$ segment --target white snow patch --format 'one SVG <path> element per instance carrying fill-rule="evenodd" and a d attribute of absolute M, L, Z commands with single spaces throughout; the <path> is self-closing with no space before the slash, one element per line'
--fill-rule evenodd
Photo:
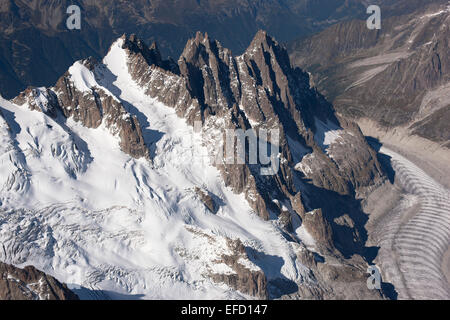
<path fill-rule="evenodd" d="M 83 65 L 81 61 L 77 61 L 69 68 L 69 72 L 76 88 L 82 92 L 89 92 L 90 94 L 92 88 L 98 86 L 97 82 L 95 79 L 94 73 L 88 69 Z"/>

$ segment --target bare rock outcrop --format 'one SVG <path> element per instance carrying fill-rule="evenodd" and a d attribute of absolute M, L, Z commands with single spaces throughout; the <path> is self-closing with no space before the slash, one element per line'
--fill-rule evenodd
<path fill-rule="evenodd" d="M 329 222 L 325 219 L 321 209 L 320 208 L 312 211 L 301 214 L 302 221 L 303 225 L 308 232 L 316 241 L 319 245 L 325 248 L 334 248 L 333 239 L 333 234 L 331 226 Z"/>
<path fill-rule="evenodd" d="M 189 40 L 176 66 L 170 61 L 163 61 L 156 45 L 147 47 L 134 36 L 122 36 L 123 48 L 127 51 L 129 71 L 133 78 L 149 95 L 174 108 L 179 116 L 185 118 L 192 126 L 196 120 L 201 122 L 211 145 L 220 145 L 220 138 L 210 132 L 229 129 L 240 130 L 278 129 L 280 133 L 279 146 L 279 169 L 274 175 L 264 176 L 260 174 L 261 165 L 216 163 L 226 184 L 232 187 L 235 192 L 244 193 L 251 206 L 261 217 L 268 219 L 271 214 L 280 215 L 281 211 L 271 200 L 276 199 L 289 201 L 298 191 L 299 186 L 294 181 L 297 174 L 293 167 L 308 154 L 318 155 L 320 162 L 311 178 L 315 185 L 344 194 L 351 194 L 354 189 L 375 183 L 383 175 L 377 161 L 362 135 L 357 135 L 337 162 L 323 150 L 316 141 L 319 130 L 315 126 L 316 119 L 342 126 L 331 106 L 310 84 L 310 77 L 299 69 L 292 68 L 286 50 L 265 32 L 260 30 L 243 55 L 235 57 L 217 41 L 210 39 L 207 34 L 197 33 L 194 39 Z M 350 161 L 356 161 L 359 167 L 356 171 L 351 168 Z M 354 152 L 359 148 L 365 149 L 360 153 Z"/>
<path fill-rule="evenodd" d="M 66 285 L 61 283 L 54 278 L 42 272 L 31 266 L 28 266 L 22 269 L 0 262 L 0 300 L 79 300 L 78 296 L 68 289 Z"/>
<path fill-rule="evenodd" d="M 57 114 L 58 106 L 58 99 L 54 92 L 49 89 L 45 88 L 34 88 L 30 87 L 23 91 L 12 101 L 17 104 L 22 105 L 28 103 L 30 110 L 36 110 L 44 113 L 54 118 Z"/>
<path fill-rule="evenodd" d="M 227 244 L 232 253 L 229 255 L 222 255 L 220 262 L 225 264 L 231 268 L 235 273 L 231 274 L 211 274 L 210 277 L 216 282 L 220 282 L 225 283 L 231 287 L 243 293 L 262 299 L 268 299 L 267 282 L 266 276 L 262 270 L 253 270 L 241 263 L 239 259 L 248 259 L 245 247 L 239 239 L 235 240 L 227 239 Z"/>
<path fill-rule="evenodd" d="M 113 135 L 117 135 L 120 139 L 120 146 L 123 151 L 135 158 L 149 158 L 149 150 L 145 143 L 139 121 L 136 116 L 129 113 L 117 98 L 99 86 L 93 86 L 84 90 L 77 87 L 69 71 L 59 79 L 53 88 L 28 88 L 12 101 L 20 106 L 27 103 L 30 109 L 43 112 L 55 118 L 58 112 L 62 113 L 65 118 L 70 118 L 88 128 L 98 128 L 103 122 Z M 91 57 L 78 63 L 92 73 L 92 77 L 95 77 L 94 72 L 96 68 L 102 68 L 101 64 Z"/>

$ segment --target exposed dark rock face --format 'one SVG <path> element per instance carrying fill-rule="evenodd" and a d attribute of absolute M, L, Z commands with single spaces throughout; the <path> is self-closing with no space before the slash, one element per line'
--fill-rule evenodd
<path fill-rule="evenodd" d="M 132 78 L 147 95 L 171 107 L 192 126 L 202 125 L 203 142 L 212 157 L 224 150 L 223 135 L 226 129 L 244 132 L 252 128 L 255 141 L 269 141 L 274 131 L 279 130 L 279 141 L 270 141 L 278 148 L 271 159 L 274 171 L 267 176 L 261 173 L 271 167 L 260 163 L 254 164 L 248 161 L 251 156 L 250 145 L 244 149 L 245 164 L 228 163 L 223 157 L 213 163 L 221 173 L 224 183 L 238 193 L 243 193 L 249 204 L 260 217 L 281 225 L 287 240 L 300 241 L 292 231 L 293 224 L 302 224 L 318 244 L 317 248 L 344 263 L 349 256 L 363 254 L 365 235 L 359 236 L 364 223 L 355 195 L 382 182 L 384 176 L 374 151 L 370 148 L 357 125 L 335 114 L 333 108 L 311 84 L 310 76 L 298 68 L 292 67 L 286 50 L 264 31 L 259 31 L 246 51 L 240 56 L 234 56 L 218 42 L 199 32 L 187 44 L 178 62 L 163 59 L 156 43 L 148 47 L 136 36 L 122 36 L 117 42 L 126 53 L 128 70 Z M 108 73 L 104 65 L 91 58 L 77 63 L 61 77 L 53 88 L 28 89 L 13 101 L 21 105 L 26 102 L 31 109 L 47 113 L 63 122 L 70 118 L 88 128 L 96 128 L 103 125 L 120 138 L 120 145 L 123 151 L 135 158 L 150 157 L 137 116 L 132 115 L 133 110 L 126 110 L 119 97 L 97 83 L 102 83 L 98 77 Z M 238 259 L 248 259 L 245 247 L 239 242 L 229 242 L 232 254 L 222 256 L 223 262 L 234 270 L 235 274 L 210 275 L 216 282 L 223 282 L 240 291 L 261 298 L 271 298 L 268 287 L 283 287 L 287 283 L 268 282 L 263 271 L 243 265 Z M 210 192 L 197 188 L 196 193 L 211 213 L 217 213 L 220 205 Z M 269 131 L 269 137 L 262 136 L 261 129 Z M 348 220 L 339 218 L 348 213 Z M 340 228 L 343 220 L 346 228 Z M 74 70 L 82 79 L 73 74 Z"/>
<path fill-rule="evenodd" d="M 28 88 L 18 95 L 13 101 L 15 104 L 22 105 L 28 103 L 29 109 L 43 112 L 52 117 L 56 117 L 58 108 L 58 102 L 57 97 L 54 92 L 48 89 L 44 88 Z"/>
<path fill-rule="evenodd" d="M 211 213 L 212 213 L 216 214 L 219 208 L 219 204 L 217 203 L 216 202 L 211 194 L 207 191 L 196 187 L 195 190 L 200 199 Z"/>
<path fill-rule="evenodd" d="M 207 134 L 208 130 L 243 129 L 280 129 L 280 170 L 274 176 L 261 176 L 259 172 L 260 166 L 219 163 L 215 165 L 222 171 L 223 180 L 237 192 L 244 192 L 251 206 L 263 217 L 268 219 L 272 211 L 276 216 L 281 213 L 278 207 L 273 204 L 272 199 L 280 199 L 288 201 L 298 192 L 294 182 L 295 173 L 294 167 L 301 157 L 294 158 L 293 154 L 300 152 L 288 144 L 290 140 L 296 142 L 309 154 L 313 154 L 320 159 L 320 164 L 314 166 L 314 174 L 310 177 L 316 185 L 344 194 L 351 194 L 356 188 L 368 186 L 380 179 L 382 175 L 373 150 L 368 146 L 358 128 L 349 122 L 340 120 L 335 116 L 332 108 L 316 90 L 310 87 L 309 76 L 300 70 L 291 67 L 286 50 L 264 32 L 260 30 L 243 55 L 235 57 L 217 41 L 210 39 L 207 34 L 197 33 L 196 37 L 189 40 L 178 62 L 178 69 L 169 61 L 152 58 L 161 56 L 154 45 L 148 49 L 134 36 L 122 37 L 123 48 L 127 50 L 129 58 L 128 64 L 130 73 L 135 81 L 151 96 L 176 109 L 178 115 L 187 119 L 192 126 L 196 120 L 202 122 Z M 340 155 L 334 160 L 329 157 L 316 142 L 315 136 L 319 131 L 315 124 L 317 120 L 332 123 L 346 132 L 348 136 L 353 138 L 351 143 L 340 145 Z M 355 166 L 349 164 L 348 152 L 353 154 L 351 161 L 355 161 Z"/>
<path fill-rule="evenodd" d="M 299 261 L 309 268 L 317 283 L 313 284 L 299 286 L 298 292 L 284 296 L 283 299 L 324 300 L 332 299 L 337 300 L 359 299 L 364 300 L 374 300 L 387 299 L 386 295 L 378 290 L 369 290 L 366 283 L 368 275 L 366 272 L 368 265 L 359 256 L 355 256 L 351 259 L 347 260 L 343 260 L 335 256 L 326 254 L 321 256 L 304 248 L 300 248 L 297 254 Z"/>
<path fill-rule="evenodd" d="M 74 121 L 81 122 L 86 128 L 97 128 L 104 122 L 106 127 L 110 130 L 113 135 L 117 135 L 120 139 L 120 146 L 123 151 L 135 158 L 149 157 L 149 150 L 145 143 L 140 125 L 137 117 L 128 113 L 119 100 L 101 88 L 93 87 L 86 91 L 81 91 L 75 84 L 69 72 L 66 72 L 58 81 L 54 87 L 50 89 L 40 88 L 29 88 L 23 92 L 13 100 L 16 104 L 22 105 L 27 102 L 31 110 L 41 111 L 55 117 L 59 111 L 67 118 L 73 118 Z M 83 66 L 93 73 L 96 68 L 102 68 L 101 64 L 97 62 L 94 59 L 90 58 L 81 62 Z"/>
<path fill-rule="evenodd" d="M 428 139 L 437 141 L 442 142 L 442 146 L 450 149 L 450 130 L 446 129 L 450 121 L 450 105 L 443 108 L 426 117 L 426 118 L 415 123 L 411 127 L 412 133 Z"/>
<path fill-rule="evenodd" d="M 400 126 L 409 128 L 411 133 L 430 139 L 445 146 L 449 144 L 448 127 L 447 122 L 439 120 L 448 118 L 450 100 L 447 94 L 450 81 L 450 45 L 448 41 L 450 14 L 447 4 L 439 6 L 440 1 L 432 2 L 409 15 L 401 11 L 394 14 L 385 9 L 383 13 L 390 13 L 393 17 L 383 19 L 381 30 L 368 30 L 365 21 L 356 20 L 337 24 L 316 35 L 293 43 L 290 47 L 291 58 L 295 64 L 309 71 L 314 75 L 317 86 L 334 105 L 339 112 L 354 119 L 369 118 L 385 128 L 391 128 Z"/>
<path fill-rule="evenodd" d="M 339 144 L 332 144 L 329 149 L 331 154 L 333 154 L 333 160 L 337 165 L 341 174 L 357 189 L 363 188 L 374 185 L 378 178 L 378 174 L 383 171 L 377 159 L 377 152 L 371 148 L 364 137 L 364 136 L 357 124 L 343 117 L 339 117 L 339 121 L 342 127 L 346 130 L 346 134 L 342 134 L 342 141 L 345 141 L 345 145 Z M 355 157 L 349 157 L 350 154 L 358 155 Z"/>
<path fill-rule="evenodd" d="M 28 266 L 22 269 L 0 262 L 0 300 L 79 300 L 78 296 L 68 289 L 66 285 L 59 282 L 54 278 L 38 270 L 31 266 Z"/>
<path fill-rule="evenodd" d="M 354 17 L 364 13 L 365 8 L 356 0 L 347 1 L 333 0 L 316 0 L 286 1 L 274 0 L 258 1 L 238 0 L 224 1 L 218 0 L 196 1 L 192 0 L 178 1 L 157 0 L 151 1 L 144 0 L 104 1 L 80 0 L 76 2 L 65 0 L 28 0 L 3 0 L 0 4 L 0 70 L 0 93 L 10 99 L 30 85 L 51 86 L 73 62 L 88 56 L 103 57 L 110 43 L 125 32 L 136 33 L 147 42 L 157 40 L 166 52 L 175 57 L 179 56 L 187 40 L 198 30 L 207 31 L 236 52 L 242 52 L 258 29 L 263 27 L 283 41 L 290 40 L 325 27 L 334 21 L 340 21 L 348 17 Z M 66 29 L 67 7 L 75 3 L 81 7 L 82 18 L 81 30 L 70 31 Z"/>
<path fill-rule="evenodd" d="M 262 270 L 252 270 L 240 263 L 238 259 L 248 259 L 245 247 L 240 240 L 234 240 L 228 239 L 227 244 L 232 253 L 231 255 L 223 255 L 219 262 L 223 263 L 230 267 L 236 273 L 232 274 L 211 274 L 210 276 L 213 280 L 213 281 L 225 283 L 231 287 L 243 293 L 262 299 L 268 299 L 269 295 L 267 289 L 267 280 Z"/>

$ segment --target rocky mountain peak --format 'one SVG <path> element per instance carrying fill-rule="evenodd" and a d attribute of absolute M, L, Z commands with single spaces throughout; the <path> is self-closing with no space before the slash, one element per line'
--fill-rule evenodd
<path fill-rule="evenodd" d="M 449 37 L 450 10 L 447 4 L 435 4 L 427 3 L 416 12 L 404 13 L 390 17 L 385 17 L 382 30 L 369 30 L 363 20 L 355 20 L 339 23 L 313 36 L 297 41 L 290 46 L 290 52 L 293 63 L 314 75 L 317 88 L 331 101 L 338 112 L 357 121 L 369 119 L 387 131 L 399 127 L 404 128 L 412 135 L 416 135 L 436 142 L 445 147 L 450 145 L 450 136 L 446 130 L 450 112 L 449 104 L 445 92 L 450 80 Z"/>
<path fill-rule="evenodd" d="M 260 30 L 255 36 L 244 54 L 253 56 L 257 53 L 261 54 L 262 53 L 269 54 L 270 58 L 274 58 L 278 62 L 282 64 L 286 69 L 290 69 L 290 63 L 288 55 L 286 48 L 279 44 L 274 38 L 269 35 L 266 31 Z M 266 61 L 267 63 L 270 61 Z"/>
<path fill-rule="evenodd" d="M 68 288 L 65 284 L 61 284 L 58 280 L 38 270 L 32 266 L 28 266 L 22 269 L 16 267 L 11 265 L 0 262 L 0 300 L 79 300 L 78 296 L 70 290 Z"/>
<path fill-rule="evenodd" d="M 211 56 L 219 59 L 223 59 L 225 57 L 231 57 L 231 51 L 223 47 L 219 41 L 209 38 L 208 34 L 206 33 L 197 32 L 195 38 L 191 38 L 187 43 L 179 60 L 191 63 L 195 65 L 209 64 L 208 58 Z"/>
<path fill-rule="evenodd" d="M 295 186 L 293 173 L 296 163 L 304 159 L 319 172 L 310 176 L 317 185 L 345 194 L 368 183 L 374 177 L 380 177 L 381 173 L 373 150 L 370 149 L 359 131 L 355 130 L 353 144 L 366 151 L 361 153 L 361 164 L 363 169 L 357 172 L 350 172 L 352 167 L 345 165 L 345 152 L 340 155 L 341 160 L 336 164 L 336 159 L 332 160 L 320 141 L 327 130 L 337 128 L 349 139 L 354 136 L 345 133 L 347 129 L 353 131 L 354 127 L 338 120 L 331 106 L 315 89 L 311 89 L 309 75 L 297 68 L 291 67 L 287 51 L 265 32 L 260 30 L 243 55 L 235 57 L 217 41 L 210 39 L 207 34 L 197 33 L 195 37 L 189 40 L 178 62 L 180 73 L 175 74 L 149 63 L 133 50 L 128 50 L 128 69 L 134 80 L 143 87 L 147 94 L 176 109 L 178 115 L 184 118 L 192 125 L 201 120 L 206 131 L 213 130 L 263 128 L 280 130 L 280 147 L 281 167 L 278 173 L 273 176 L 261 178 L 257 166 L 218 165 L 226 184 L 231 186 L 235 191 L 245 193 L 252 207 L 264 218 L 268 218 L 272 212 L 278 215 L 280 210 L 270 199 L 274 197 L 283 198 L 290 202 L 291 197 L 296 195 L 300 186 Z M 312 151 L 321 161 L 316 163 L 306 155 Z M 299 152 L 298 148 L 293 145 L 295 140 L 304 151 Z M 220 144 L 219 140 L 211 144 Z"/>
<path fill-rule="evenodd" d="M 196 43 L 200 43 L 202 42 L 204 43 L 210 41 L 209 36 L 207 32 L 204 33 L 200 31 L 197 31 L 195 36 L 194 40 Z"/>
<path fill-rule="evenodd" d="M 5 0 L 0 3 L 0 12 L 4 13 L 15 12 L 16 12 L 18 8 L 16 4 L 11 0 Z"/>
<path fill-rule="evenodd" d="M 93 57 L 76 62 L 58 81 L 53 88 L 28 88 L 16 97 L 13 102 L 21 106 L 26 104 L 30 110 L 40 111 L 56 119 L 58 114 L 62 114 L 64 118 L 71 118 L 75 121 L 81 123 L 88 128 L 97 128 L 104 124 L 112 133 L 120 138 L 120 146 L 124 152 L 136 158 L 149 158 L 149 151 L 144 140 L 139 122 L 134 115 L 129 114 L 118 98 L 97 82 L 98 74 L 103 72 L 104 66 Z M 134 43 L 142 45 L 137 39 Z"/>

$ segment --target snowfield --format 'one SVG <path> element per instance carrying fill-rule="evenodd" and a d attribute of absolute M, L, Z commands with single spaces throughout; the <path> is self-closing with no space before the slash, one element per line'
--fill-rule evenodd
<path fill-rule="evenodd" d="M 29 110 L 27 106 L 18 106 L 0 98 L 0 170 L 0 260 L 20 267 L 32 265 L 66 283 L 83 299 L 244 299 L 251 298 L 224 285 L 212 282 L 208 275 L 214 273 L 234 273 L 231 268 L 219 261 L 221 254 L 230 254 L 226 238 L 239 239 L 256 254 L 241 263 L 252 271 L 262 269 L 270 281 L 282 278 L 299 283 L 309 280 L 309 270 L 297 262 L 295 250 L 301 245 L 287 242 L 275 221 L 263 221 L 252 211 L 243 195 L 235 194 L 224 185 L 217 169 L 197 159 L 193 151 L 197 134 L 170 108 L 146 96 L 128 74 L 126 53 L 121 49 L 121 40 L 117 41 L 103 61 L 105 67 L 91 73 L 78 62 L 69 69 L 72 80 L 82 92 L 94 86 L 100 87 L 122 102 L 127 111 L 139 118 L 145 139 L 152 151 L 153 161 L 133 159 L 120 150 L 118 137 L 113 136 L 103 125 L 96 129 L 89 129 L 70 119 L 53 119 L 41 112 Z M 222 205 L 216 215 L 209 212 L 194 191 L 195 186 L 207 189 L 221 200 Z"/>

